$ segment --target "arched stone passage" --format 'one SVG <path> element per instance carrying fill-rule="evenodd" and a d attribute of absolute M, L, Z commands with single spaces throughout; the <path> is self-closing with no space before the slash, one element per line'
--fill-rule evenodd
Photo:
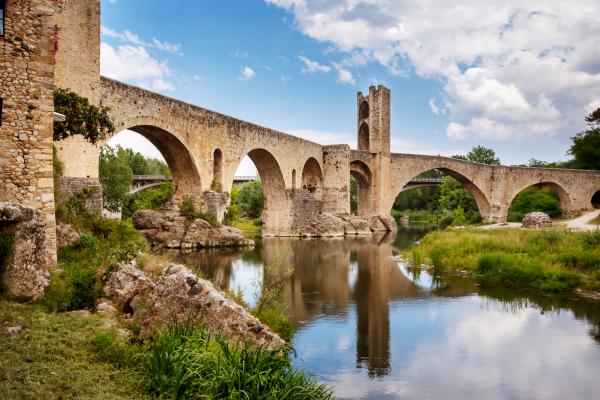
<path fill-rule="evenodd" d="M 255 149 L 247 153 L 247 154 L 256 167 L 263 186 L 264 200 L 264 208 L 262 216 L 263 228 L 263 236 L 268 236 L 284 234 L 289 231 L 288 216 L 288 198 L 284 178 L 279 164 L 273 155 L 265 149 Z"/>
<path fill-rule="evenodd" d="M 176 204 L 180 202 L 184 197 L 191 197 L 200 203 L 202 199 L 202 188 L 200 175 L 195 162 L 191 154 L 185 145 L 173 134 L 165 130 L 155 126 L 147 125 L 139 125 L 128 128 L 131 130 L 140 134 L 150 141 L 160 152 L 163 156 L 171 171 L 175 188 L 175 194 L 173 199 Z"/>
<path fill-rule="evenodd" d="M 371 196 L 372 176 L 370 168 L 362 161 L 354 161 L 350 163 L 350 173 L 357 183 L 357 196 L 358 210 L 357 214 L 360 216 L 370 216 L 370 206 L 371 202 L 370 200 Z"/>
<path fill-rule="evenodd" d="M 305 162 L 302 172 L 302 189 L 307 190 L 317 196 L 321 194 L 323 182 L 323 177 L 322 173 L 321 168 L 318 162 L 315 158 L 311 157 Z"/>
<path fill-rule="evenodd" d="M 565 188 L 559 184 L 555 182 L 540 182 L 534 184 L 523 187 L 519 190 L 514 193 L 509 200 L 508 205 L 509 209 L 516 197 L 525 190 L 529 188 L 536 187 L 540 188 L 545 187 L 549 187 L 557 196 L 560 202 L 560 208 L 563 216 L 569 216 L 571 209 L 571 200 L 569 195 Z M 533 211 L 545 211 L 543 210 L 530 210 Z"/>
<path fill-rule="evenodd" d="M 369 150 L 370 146 L 369 131 L 369 127 L 367 123 L 363 122 L 360 127 L 359 131 L 358 140 L 358 150 Z"/>
<path fill-rule="evenodd" d="M 223 163 L 223 153 L 218 147 L 213 154 L 213 181 L 211 187 L 214 191 L 221 192 L 223 187 L 222 183 Z"/>
<path fill-rule="evenodd" d="M 469 191 L 476 203 L 479 213 L 484 221 L 489 218 L 491 211 L 491 207 L 490 202 L 479 187 L 464 175 L 454 170 L 442 167 L 437 168 L 431 168 L 427 170 L 421 171 L 408 180 L 406 183 L 424 173 L 429 171 L 436 170 L 455 179 Z M 402 187 L 391 200 L 390 209 L 391 209 L 397 196 L 403 191 L 405 187 Z"/>
<path fill-rule="evenodd" d="M 591 202 L 593 207 L 596 209 L 600 209 L 600 190 L 598 190 L 592 197 L 592 198 Z"/>

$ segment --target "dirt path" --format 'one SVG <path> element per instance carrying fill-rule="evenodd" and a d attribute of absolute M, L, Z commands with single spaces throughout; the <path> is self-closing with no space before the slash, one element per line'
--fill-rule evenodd
<path fill-rule="evenodd" d="M 591 231 L 599 229 L 600 225 L 592 224 L 589 222 L 596 218 L 600 215 L 600 210 L 596 210 L 591 212 L 586 213 L 576 218 L 569 220 L 561 221 L 560 225 L 572 229 Z"/>

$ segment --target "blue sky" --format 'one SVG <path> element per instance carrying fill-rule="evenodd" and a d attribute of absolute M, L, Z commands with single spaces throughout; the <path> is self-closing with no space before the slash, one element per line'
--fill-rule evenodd
<path fill-rule="evenodd" d="M 495 149 L 505 164 L 523 163 L 532 158 L 548 160 L 564 159 L 571 137 L 585 127 L 583 118 L 588 111 L 600 104 L 600 55 L 592 39 L 600 33 L 581 11 L 574 14 L 558 2 L 550 1 L 538 10 L 515 1 L 491 2 L 483 6 L 474 1 L 448 2 L 444 0 L 411 1 L 389 0 L 264 0 L 178 1 L 132 0 L 102 0 L 102 73 L 200 106 L 326 144 L 348 143 L 355 148 L 355 92 L 366 92 L 371 84 L 382 84 L 392 89 L 392 151 L 448 155 L 465 152 L 478 143 Z M 115 141 L 151 154 L 151 150 L 137 137 L 124 135 Z M 600 7 L 585 0 L 581 3 L 592 11 Z M 587 29 L 572 28 L 579 24 Z"/>

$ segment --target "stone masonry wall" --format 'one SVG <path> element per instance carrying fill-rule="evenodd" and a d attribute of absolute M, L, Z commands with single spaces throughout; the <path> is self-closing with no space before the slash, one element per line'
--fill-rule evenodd
<path fill-rule="evenodd" d="M 85 199 L 85 204 L 87 209 L 94 214 L 100 214 L 103 209 L 102 187 L 97 179 L 89 178 L 65 177 L 60 177 L 59 186 L 61 195 L 64 196 L 64 200 L 67 200 L 78 194 L 82 193 L 86 190 Z"/>
<path fill-rule="evenodd" d="M 41 211 L 46 228 L 47 239 L 46 244 L 49 262 L 56 261 L 54 204 L 52 170 L 53 101 L 54 57 L 54 29 L 53 16 L 62 9 L 62 0 L 9 0 L 6 5 L 4 37 L 0 37 L 0 96 L 4 101 L 0 133 L 0 201 L 18 203 Z"/>

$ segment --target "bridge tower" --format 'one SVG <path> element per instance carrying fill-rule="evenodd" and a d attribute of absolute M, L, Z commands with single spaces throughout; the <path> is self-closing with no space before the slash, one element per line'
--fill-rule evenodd
<path fill-rule="evenodd" d="M 368 95 L 364 95 L 361 91 L 357 95 L 357 145 L 359 160 L 368 166 L 370 174 L 367 188 L 363 182 L 363 187 L 359 187 L 359 214 L 366 217 L 385 216 L 389 215 L 390 210 L 386 209 L 387 202 L 388 190 L 391 181 L 390 152 L 390 127 L 391 93 L 389 89 L 383 86 L 370 86 Z"/>

